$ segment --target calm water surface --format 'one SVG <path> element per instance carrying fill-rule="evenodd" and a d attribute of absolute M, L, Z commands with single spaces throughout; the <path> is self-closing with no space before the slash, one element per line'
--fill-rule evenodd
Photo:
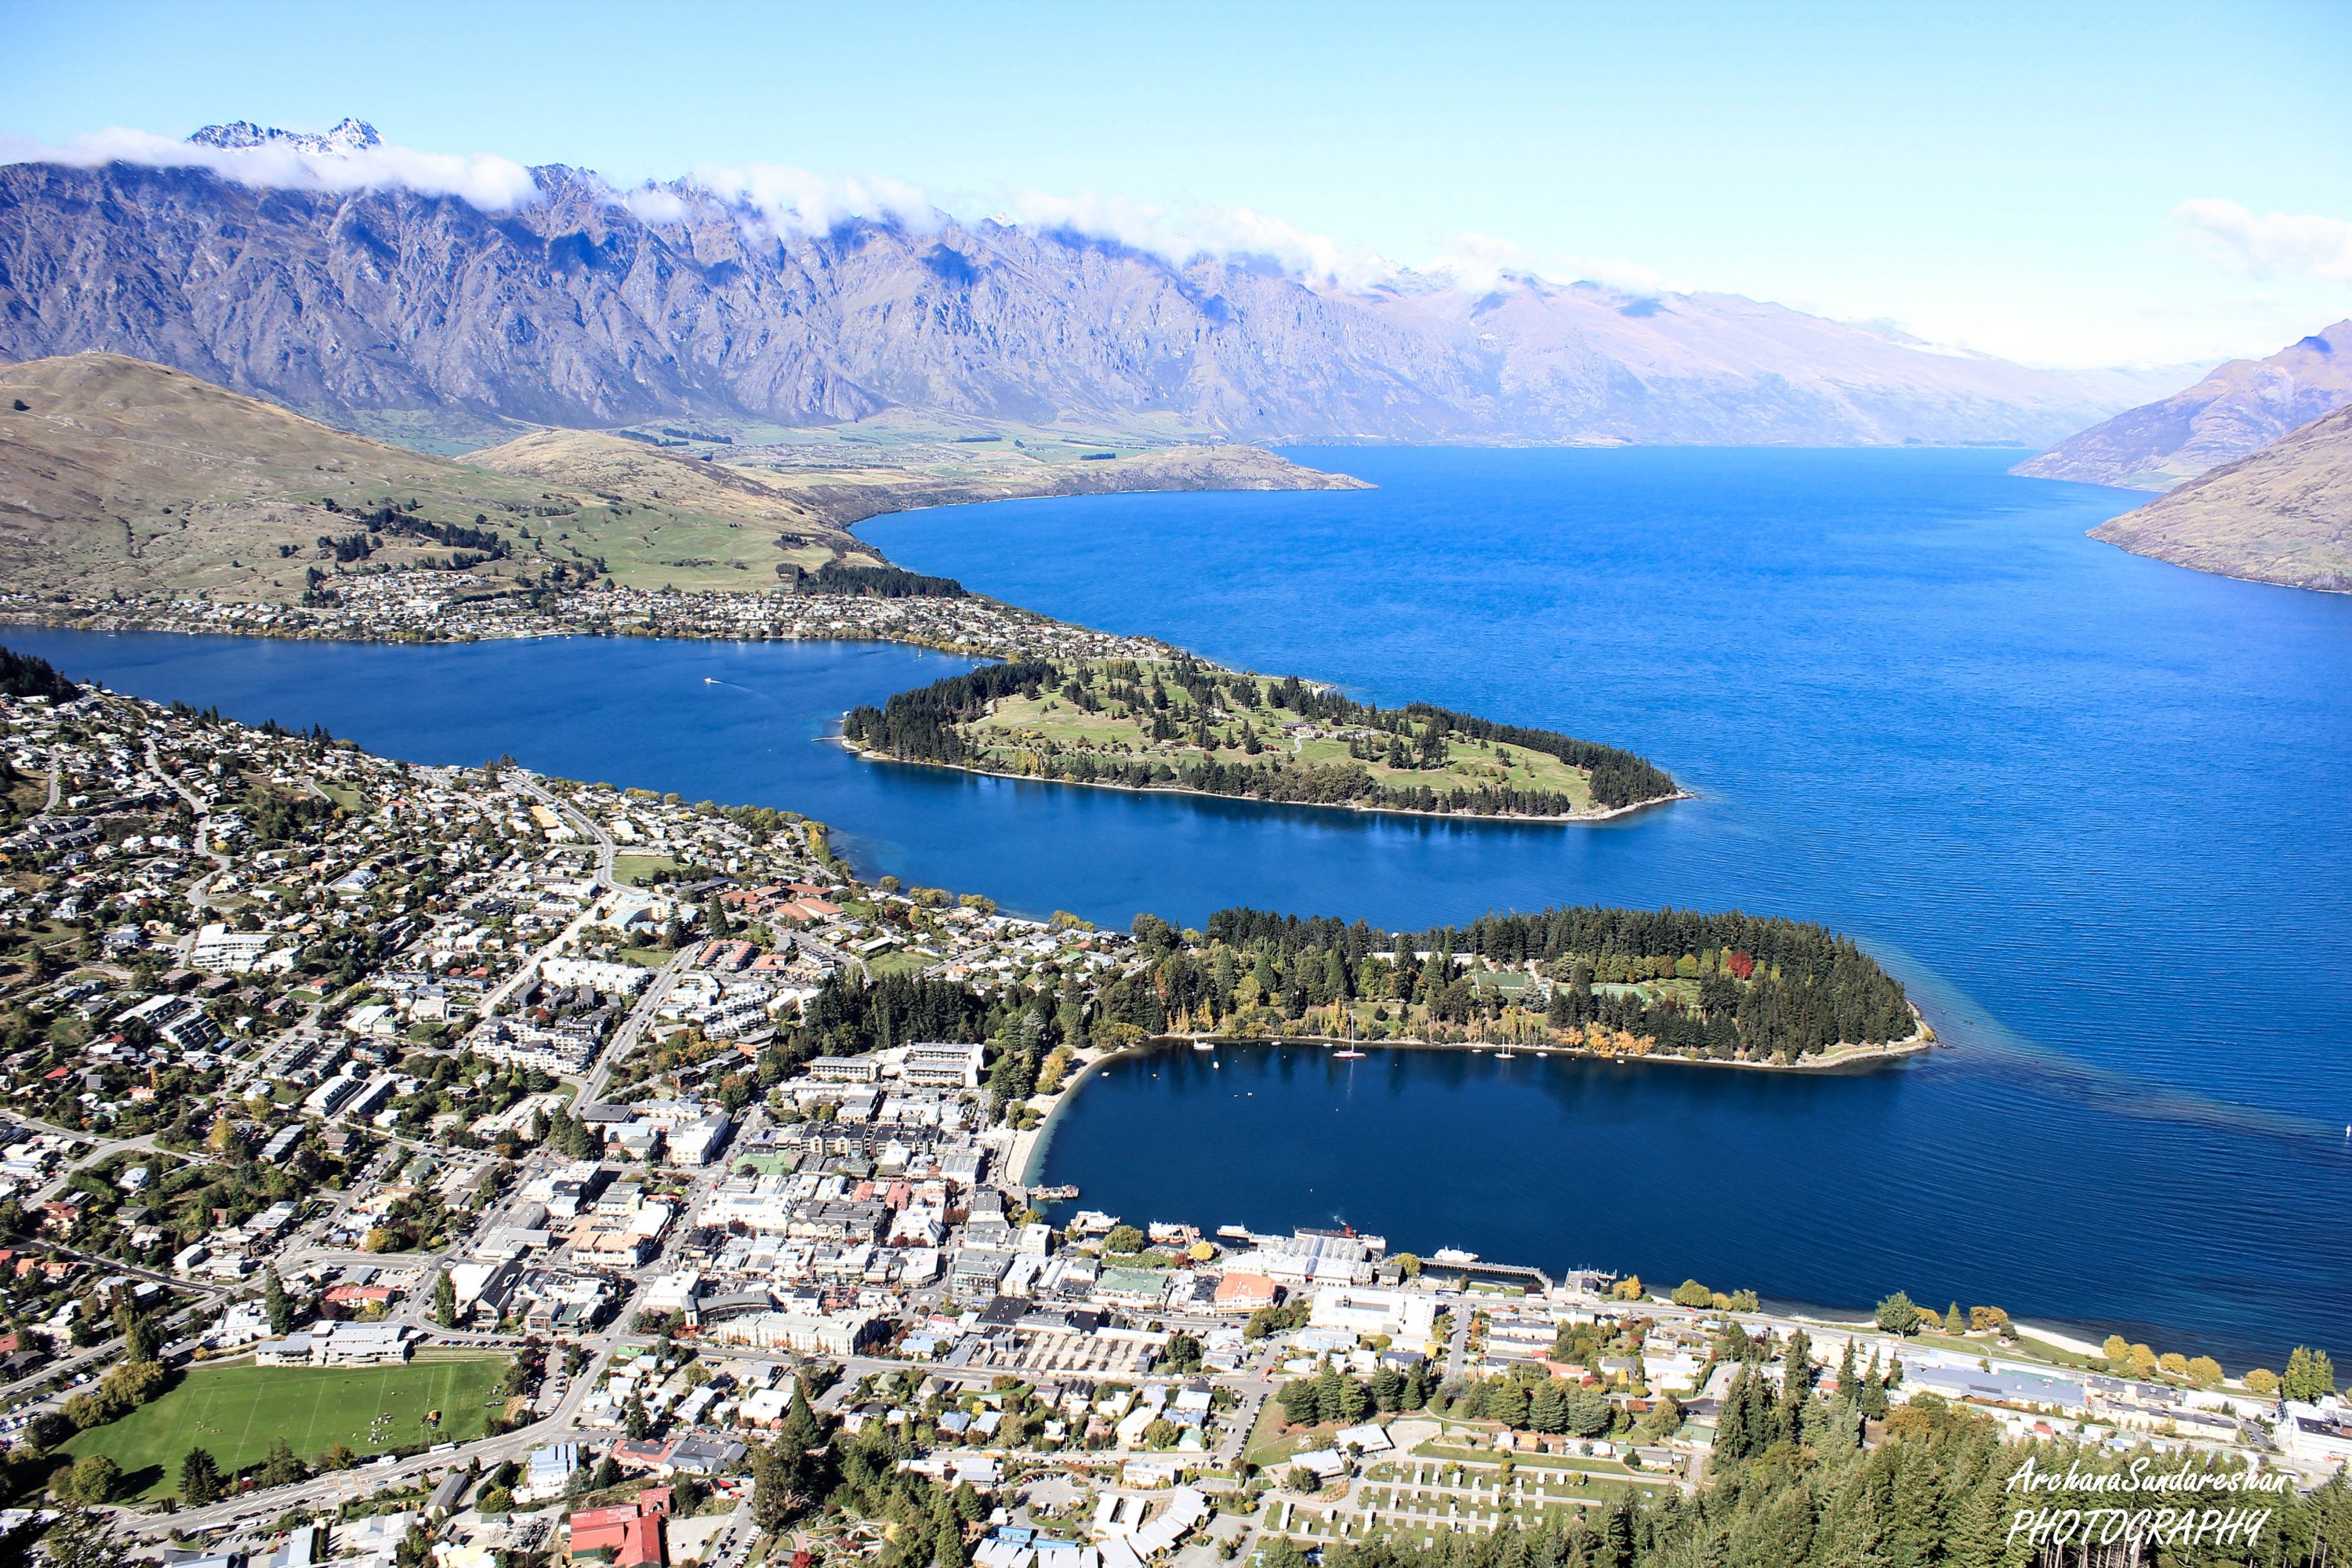
<path fill-rule="evenodd" d="M 1377 481 L 1373 492 L 1094 498 L 918 513 L 866 525 L 892 558 L 1055 615 L 1174 640 L 1231 663 L 1323 677 L 1382 703 L 1420 697 L 1636 747 L 1705 796 L 1607 827 L 1564 829 L 1386 819 L 983 780 L 861 763 L 817 740 L 843 708 L 966 666 L 887 647 L 568 640 L 431 649 L 11 633 L 6 639 L 125 689 L 332 730 L 396 756 L 470 763 L 506 752 L 545 771 L 803 809 L 836 825 L 866 869 L 1118 922 L 1146 908 L 1190 921 L 1236 901 L 1410 924 L 1570 900 L 1748 907 L 1818 918 L 1854 932 L 1906 979 L 1955 1049 L 1897 1070 L 1818 1079 L 1395 1051 L 1350 1065 L 1276 1048 L 1145 1058 L 1090 1083 L 1056 1131 L 1048 1170 L 1127 1215 L 1274 1226 L 1344 1218 L 1423 1251 L 1446 1244 L 1557 1267 L 1588 1263 L 1843 1306 L 1899 1288 L 2275 1363 L 2298 1339 L 2352 1351 L 2351 1011 L 2336 957 L 2351 925 L 2352 600 L 2231 583 L 2133 558 L 2081 536 L 2137 497 L 2006 477 L 2002 453 L 1629 451 L 1296 453 Z"/>

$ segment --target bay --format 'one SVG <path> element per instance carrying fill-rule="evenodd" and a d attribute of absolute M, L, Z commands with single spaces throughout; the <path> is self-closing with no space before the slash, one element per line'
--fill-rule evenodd
<path fill-rule="evenodd" d="M 864 530 L 898 561 L 1057 616 L 1171 639 L 1226 662 L 1324 678 L 1382 703 L 1422 698 L 1634 747 L 1700 790 L 1703 798 L 1602 826 L 1561 828 L 1370 816 L 1023 784 L 861 763 L 820 740 L 841 709 L 968 666 L 891 647 L 572 639 L 423 648 L 6 631 L 0 639 L 125 689 L 335 731 L 396 757 L 474 763 L 505 752 L 548 772 L 804 810 L 834 824 L 862 869 L 1115 922 L 1146 908 L 1188 922 L 1240 902 L 1407 926 L 1571 900 L 1748 908 L 1817 918 L 1853 932 L 1906 980 L 1953 1048 L 1895 1070 L 1811 1077 L 1381 1052 L 1348 1070 L 1289 1048 L 1119 1066 L 1085 1088 L 1055 1131 L 1047 1173 L 1129 1215 L 1274 1226 L 1348 1220 L 1423 1251 L 1448 1244 L 1554 1268 L 1591 1264 L 1846 1307 L 1899 1288 L 2276 1365 L 2295 1342 L 2350 1350 L 2351 1016 L 2336 953 L 2352 918 L 2352 862 L 2339 826 L 2352 803 L 2352 601 L 2200 577 L 2081 537 L 2137 496 L 2008 478 L 2001 453 L 1363 450 L 1293 455 L 1376 480 L 1366 492 L 1109 497 L 906 514 Z"/>

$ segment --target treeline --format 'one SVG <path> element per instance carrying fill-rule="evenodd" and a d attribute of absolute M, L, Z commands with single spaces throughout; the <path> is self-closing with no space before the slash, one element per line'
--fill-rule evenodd
<path fill-rule="evenodd" d="M 833 976 L 803 1005 L 802 1018 L 792 1037 L 792 1052 L 803 1059 L 818 1055 L 854 1055 L 919 1042 L 970 1043 L 986 1038 L 996 1022 L 990 1001 L 972 988 L 952 982 L 891 973 L 871 983 L 853 973 Z"/>
<path fill-rule="evenodd" d="M 2145 1563 L 2186 1568 L 2257 1563 L 2268 1568 L 2332 1568 L 2352 1552 L 2352 1489 L 2342 1472 L 2310 1493 L 2227 1490 L 2221 1486 L 2149 1500 L 2150 1506 L 2268 1515 L 2256 1533 L 2182 1531 L 2164 1542 L 2113 1541 L 2093 1552 L 2077 1532 L 2069 1549 L 2010 1541 L 2011 1521 L 2020 1509 L 2050 1518 L 2138 1504 L 2088 1485 L 2025 1498 L 2004 1489 L 2030 1458 L 2040 1474 L 2125 1475 L 2135 1458 L 2168 1470 L 2171 1458 L 2050 1444 L 2002 1443 L 1994 1424 L 1926 1394 L 1886 1416 L 1882 1443 L 1866 1450 L 1843 1442 L 1819 1448 L 1781 1438 L 1750 1458 L 1727 1460 L 1718 1448 L 1713 1483 L 1691 1497 L 1670 1486 L 1650 1497 L 1624 1488 L 1609 1507 L 1593 1506 L 1553 1525 L 1442 1536 L 1433 1546 L 1413 1545 L 1399 1534 L 1323 1547 L 1323 1568 L 2004 1568 L 2030 1563 Z M 1295 1543 L 1276 1540 L 1265 1553 L 1265 1568 L 1296 1568 L 1305 1559 Z M 2226 1461 L 2212 1467 L 2218 1480 L 2242 1467 Z"/>
<path fill-rule="evenodd" d="M 813 574 L 796 566 L 791 568 L 790 581 L 795 592 L 890 599 L 915 597 L 955 599 L 969 596 L 963 586 L 952 578 L 915 574 L 896 566 L 866 566 L 829 561 Z"/>
<path fill-rule="evenodd" d="M 473 525 L 436 522 L 414 514 L 420 502 L 411 499 L 404 507 L 388 501 L 369 510 L 353 509 L 347 513 L 333 497 L 320 501 L 324 510 L 348 515 L 362 526 L 362 531 L 341 536 L 320 535 L 316 546 L 342 564 L 367 559 L 383 545 L 383 535 L 406 536 L 450 546 L 455 550 L 470 552 L 470 559 L 452 558 L 452 566 L 478 564 L 485 561 L 509 558 L 511 545 L 496 530 L 487 527 L 487 515 L 478 513 Z"/>
<path fill-rule="evenodd" d="M 1380 1366 L 1366 1379 L 1328 1369 L 1314 1376 L 1296 1378 L 1284 1385 L 1276 1395 L 1287 1420 L 1294 1425 L 1312 1426 L 1323 1423 L 1356 1424 L 1376 1411 L 1382 1414 L 1424 1409 L 1433 1391 L 1423 1366 L 1416 1364 L 1405 1369 Z"/>
<path fill-rule="evenodd" d="M 1469 924 L 1407 932 L 1245 909 L 1220 910 L 1205 923 L 1205 954 L 1182 950 L 1167 922 L 1145 916 L 1137 926 L 1147 951 L 1163 950 L 1147 982 L 1118 981 L 1105 993 L 1104 1009 L 1112 1017 L 1157 1031 L 1179 1010 L 1202 1024 L 1233 1013 L 1244 977 L 1255 980 L 1256 994 L 1297 1018 L 1307 1007 L 1359 999 L 1386 999 L 1424 1006 L 1434 1022 L 1460 1024 L 1499 1014 L 1506 998 L 1459 962 L 1473 957 L 1518 970 L 1532 962 L 1550 982 L 1543 1016 L 1556 1027 L 1597 1026 L 1654 1040 L 1664 1051 L 1724 1058 L 1806 1056 L 1840 1043 L 1881 1043 L 1908 1037 L 1917 1026 L 1903 986 L 1851 941 L 1819 925 L 1780 918 L 1588 906 L 1482 918 Z M 1695 981 L 1696 1003 L 1675 994 L 1647 999 L 1629 987 L 1653 978 Z"/>
<path fill-rule="evenodd" d="M 992 701 L 1018 693 L 1033 697 L 1059 676 L 1055 665 L 1040 659 L 1024 659 L 987 667 L 890 697 L 879 710 L 868 704 L 853 710 L 844 718 L 844 738 L 868 749 L 884 752 L 899 761 L 969 766 L 981 757 L 955 726 L 984 717 Z"/>
<path fill-rule="evenodd" d="M 43 658 L 0 647 L 0 695 L 20 698 L 41 697 L 61 702 L 79 696 L 79 688 Z"/>
<path fill-rule="evenodd" d="M 1349 762 L 1303 765 L 1276 751 L 1253 762 L 1234 763 L 1209 756 L 1188 762 L 1086 751 L 1055 751 L 1047 761 L 1054 777 L 1139 789 L 1174 789 L 1284 804 L 1349 805 L 1443 814 L 1565 816 L 1578 808 L 1568 795 L 1495 784 L 1394 784 L 1377 781 L 1365 764 L 1374 761 L 1393 771 L 1443 770 L 1449 761 L 1449 735 L 1548 754 L 1589 773 L 1593 802 L 1611 809 L 1671 797 L 1678 789 L 1670 774 L 1632 752 L 1548 731 L 1500 724 L 1423 703 L 1385 710 L 1290 677 L 1264 687 L 1256 677 L 1222 672 L 1187 657 L 1149 670 L 1129 660 L 1106 667 L 1112 698 L 1149 716 L 1152 739 L 1184 739 L 1208 752 L 1207 710 L 1288 710 L 1307 720 L 1381 731 L 1388 742 L 1351 742 Z M 844 721 L 849 741 L 899 761 L 984 767 L 988 752 L 957 730 L 985 717 L 992 701 L 1016 694 L 1034 700 L 1050 691 L 1092 711 L 1103 702 L 1076 672 L 1047 660 L 1029 658 L 953 677 L 855 710 Z M 1191 731 L 1171 718 L 1171 685 L 1190 700 Z"/>
<path fill-rule="evenodd" d="M 1404 715 L 1491 743 L 1546 752 L 1572 766 L 1589 770 L 1594 800 L 1612 808 L 1674 795 L 1679 788 L 1669 773 L 1636 753 L 1539 729 L 1498 723 L 1428 704 L 1413 703 L 1403 709 Z"/>

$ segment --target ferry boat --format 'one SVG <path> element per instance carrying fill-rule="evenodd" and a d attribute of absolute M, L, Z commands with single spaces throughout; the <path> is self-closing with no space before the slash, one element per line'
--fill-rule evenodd
<path fill-rule="evenodd" d="M 1062 1201 L 1076 1199 L 1080 1194 L 1080 1188 L 1074 1184 L 1033 1188 L 1029 1195 L 1032 1199 L 1041 1201 Z"/>

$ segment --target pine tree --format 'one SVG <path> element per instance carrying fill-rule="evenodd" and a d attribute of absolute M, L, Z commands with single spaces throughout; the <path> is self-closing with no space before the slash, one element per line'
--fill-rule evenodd
<path fill-rule="evenodd" d="M 283 1337 L 292 1328 L 292 1308 L 279 1275 L 273 1266 L 265 1269 L 263 1283 L 263 1303 L 271 1334 Z"/>
<path fill-rule="evenodd" d="M 204 1447 L 191 1447 L 184 1456 L 180 1468 L 180 1497 L 185 1506 L 199 1507 L 218 1500 L 223 1490 L 223 1479 L 215 1458 Z"/>
<path fill-rule="evenodd" d="M 152 1319 L 136 1308 L 125 1292 L 120 1316 L 122 1336 L 125 1342 L 124 1360 L 130 1363 L 154 1363 L 161 1352 L 160 1335 Z"/>
<path fill-rule="evenodd" d="M 782 1447 L 780 1443 L 754 1443 L 751 1456 L 751 1469 L 753 1485 L 752 1513 L 754 1527 L 762 1533 L 772 1534 L 787 1527 L 797 1515 L 801 1503 L 794 1486 L 789 1452 Z"/>
<path fill-rule="evenodd" d="M 1953 1509 L 1945 1535 L 1943 1561 L 1947 1568 L 2002 1568 L 2004 1534 L 2003 1517 L 2004 1501 L 1999 1476 L 1988 1475 L 1960 1493 Z"/>
<path fill-rule="evenodd" d="M 1602 1550 L 1598 1559 L 1601 1568 L 1633 1568 L 1636 1547 L 1635 1503 L 1632 1490 L 1622 1489 L 1608 1515 L 1604 1528 Z"/>
<path fill-rule="evenodd" d="M 1557 1379 L 1548 1379 L 1538 1386 L 1529 1400 L 1528 1420 L 1533 1429 L 1546 1433 L 1559 1433 L 1564 1430 L 1565 1409 L 1560 1384 Z"/>
<path fill-rule="evenodd" d="M 274 1440 L 264 1460 L 257 1478 L 259 1484 L 264 1487 L 290 1485 L 307 1478 L 308 1468 L 293 1450 L 286 1438 L 281 1436 Z"/>
<path fill-rule="evenodd" d="M 1781 1394 L 1775 1417 L 1780 1436 L 1792 1442 L 1802 1441 L 1805 1412 L 1809 1403 L 1812 1376 L 1810 1337 L 1801 1329 L 1793 1331 L 1785 1352 Z"/>
<path fill-rule="evenodd" d="M 1756 1436 L 1750 1425 L 1749 1369 L 1744 1362 L 1737 1369 L 1719 1413 L 1714 1454 L 1718 1462 L 1734 1463 L 1748 1458 L 1757 1449 Z"/>
<path fill-rule="evenodd" d="M 112 1541 L 113 1517 L 76 1508 L 64 1510 L 41 1542 L 47 1568 L 120 1568 L 124 1555 Z"/>

